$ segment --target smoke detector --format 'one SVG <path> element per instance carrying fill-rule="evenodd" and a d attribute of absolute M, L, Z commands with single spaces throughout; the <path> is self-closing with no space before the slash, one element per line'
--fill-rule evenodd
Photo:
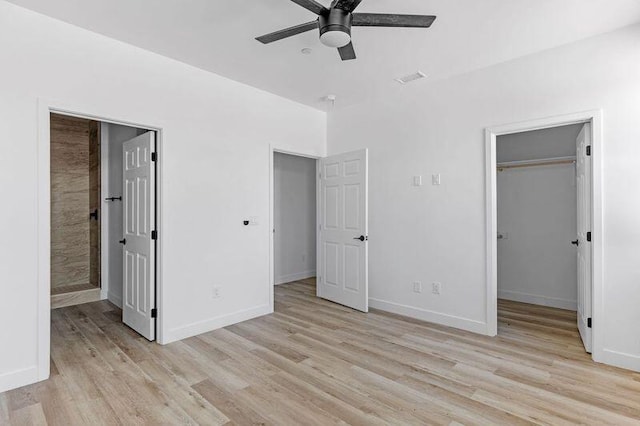
<path fill-rule="evenodd" d="M 403 85 L 422 79 L 427 77 L 427 75 L 421 71 L 417 71 L 417 72 L 394 80 Z"/>
<path fill-rule="evenodd" d="M 336 98 L 337 98 L 336 95 L 332 94 L 328 94 L 330 95 L 326 95 L 323 99 L 325 102 L 330 103 L 331 107 L 335 106 Z"/>

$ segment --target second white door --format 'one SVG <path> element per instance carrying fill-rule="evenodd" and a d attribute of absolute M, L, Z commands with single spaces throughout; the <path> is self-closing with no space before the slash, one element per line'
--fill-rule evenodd
<path fill-rule="evenodd" d="M 123 255 L 123 322 L 149 340 L 155 340 L 155 319 L 153 313 L 155 306 L 155 245 L 151 234 L 155 229 L 155 170 L 152 159 L 155 145 L 155 132 L 148 132 L 123 143 L 123 238 L 121 242 L 124 246 Z"/>
<path fill-rule="evenodd" d="M 323 158 L 320 162 L 320 186 L 319 233 L 317 296 L 364 312 L 368 312 L 368 152 L 367 149 Z"/>
<path fill-rule="evenodd" d="M 592 306 L 592 288 L 591 227 L 591 159 L 590 154 L 591 146 L 591 125 L 586 123 L 577 138 L 576 145 L 576 179 L 577 201 L 577 312 L 578 329 L 584 345 L 587 352 L 591 352 L 592 340 L 591 318 Z"/>

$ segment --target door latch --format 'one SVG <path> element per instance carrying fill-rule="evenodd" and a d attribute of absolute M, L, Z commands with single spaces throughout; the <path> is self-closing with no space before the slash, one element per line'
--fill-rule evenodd
<path fill-rule="evenodd" d="M 91 213 L 90 214 L 90 219 L 92 218 L 96 220 L 97 222 L 98 218 L 98 209 L 96 209 Z"/>

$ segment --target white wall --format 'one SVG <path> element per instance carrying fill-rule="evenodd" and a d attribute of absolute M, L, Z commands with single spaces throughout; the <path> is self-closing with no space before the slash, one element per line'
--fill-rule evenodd
<path fill-rule="evenodd" d="M 497 173 L 497 202 L 498 232 L 505 237 L 498 240 L 498 298 L 573 310 L 577 309 L 577 280 L 576 247 L 569 242 L 576 239 L 576 201 L 575 168 L 573 164 L 507 169 Z M 498 139 L 498 152 L 500 149 L 500 140 Z"/>
<path fill-rule="evenodd" d="M 269 183 L 270 143 L 282 149 L 318 156 L 325 155 L 326 117 L 324 113 L 163 57 L 156 55 L 0 1 L 0 183 L 0 199 L 11 201 L 0 210 L 0 391 L 31 382 L 42 376 L 37 368 L 38 280 L 38 99 L 47 99 L 73 109 L 116 120 L 162 127 L 162 221 L 161 225 L 163 289 L 159 316 L 165 343 L 270 312 L 269 259 Z M 242 220 L 249 215 L 260 218 L 259 226 L 243 227 Z M 221 298 L 213 299 L 213 285 L 221 286 Z"/>
<path fill-rule="evenodd" d="M 603 361 L 640 370 L 640 310 L 637 305 L 640 295 L 640 270 L 637 243 L 640 236 L 640 197 L 632 196 L 635 183 L 640 181 L 640 169 L 637 165 L 640 157 L 640 44 L 640 26 L 633 26 L 619 31 L 540 53 L 446 80 L 416 83 L 399 88 L 395 96 L 329 113 L 328 148 L 330 154 L 366 147 L 370 148 L 370 295 L 372 305 L 441 323 L 486 333 L 485 172 L 484 129 L 493 126 L 600 108 L 604 111 L 603 171 L 604 175 L 604 235 L 593 236 L 604 240 L 604 315 L 596 326 L 604 329 Z M 428 177 L 435 173 L 442 173 L 442 186 L 411 187 L 411 176 L 421 174 Z M 442 282 L 442 294 L 437 296 L 428 291 L 421 294 L 412 293 L 412 283 L 419 280 L 425 283 Z"/>
<path fill-rule="evenodd" d="M 106 261 L 107 275 L 102 277 L 102 287 L 108 289 L 107 298 L 118 307 L 122 307 L 123 271 L 123 247 L 119 242 L 123 237 L 123 205 L 121 201 L 105 201 L 105 198 L 122 196 L 123 160 L 122 148 L 123 142 L 131 139 L 144 132 L 144 130 L 132 127 L 106 123 L 101 124 L 102 133 L 101 143 L 106 144 L 107 158 L 102 160 L 104 166 L 103 173 L 106 168 L 107 186 L 102 188 L 102 206 L 103 218 L 106 222 L 107 228 L 106 235 L 102 235 L 103 247 L 107 248 L 106 257 L 103 253 L 103 262 Z"/>
<path fill-rule="evenodd" d="M 274 255 L 275 283 L 280 284 L 316 276 L 316 160 L 288 154 L 274 153 Z"/>
<path fill-rule="evenodd" d="M 576 156 L 576 139 L 584 124 L 575 124 L 532 131 L 503 135 L 497 138 L 497 163 L 516 161 Z"/>

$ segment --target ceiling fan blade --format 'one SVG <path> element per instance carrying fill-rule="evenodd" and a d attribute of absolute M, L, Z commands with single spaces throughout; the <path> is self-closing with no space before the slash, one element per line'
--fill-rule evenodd
<path fill-rule="evenodd" d="M 344 61 L 356 59 L 356 55 L 353 44 L 350 42 L 349 44 L 341 48 L 338 48 L 338 50 L 342 60 Z"/>
<path fill-rule="evenodd" d="M 310 22 L 291 27 L 271 33 L 255 38 L 264 44 L 270 43 L 286 38 L 309 31 L 318 28 L 318 19 Z"/>
<path fill-rule="evenodd" d="M 333 0 L 332 5 L 331 3 L 331 8 L 338 8 L 348 12 L 353 12 L 358 6 L 362 1 L 363 0 Z"/>
<path fill-rule="evenodd" d="M 402 27 L 425 28 L 429 28 L 435 20 L 437 16 L 423 15 L 412 15 L 390 14 L 362 13 L 354 13 L 353 16 L 352 26 L 365 26 L 388 27 Z"/>
<path fill-rule="evenodd" d="M 323 15 L 328 13 L 328 9 L 319 3 L 314 0 L 291 0 L 291 1 L 308 10 L 318 15 Z"/>

